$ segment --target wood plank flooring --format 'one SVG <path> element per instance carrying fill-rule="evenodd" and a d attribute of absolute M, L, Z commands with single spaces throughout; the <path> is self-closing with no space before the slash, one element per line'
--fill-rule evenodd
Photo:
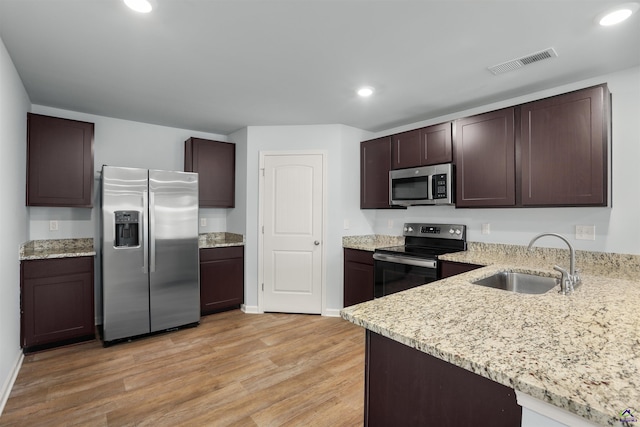
<path fill-rule="evenodd" d="M 287 314 L 246 314 L 236 310 L 203 317 L 198 327 L 145 338 L 104 348 L 99 340 L 26 356 L 0 420 L 0 426 L 243 426 L 361 426 L 363 422 L 364 380 L 364 330 L 340 318 Z"/>

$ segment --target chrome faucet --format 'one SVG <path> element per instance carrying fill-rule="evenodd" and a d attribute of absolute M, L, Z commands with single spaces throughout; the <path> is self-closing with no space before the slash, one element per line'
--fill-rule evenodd
<path fill-rule="evenodd" d="M 556 265 L 552 268 L 562 274 L 560 281 L 561 287 L 560 293 L 565 294 L 565 295 L 571 293 L 577 286 L 581 284 L 581 279 L 578 272 L 575 268 L 575 251 L 572 245 L 566 238 L 559 234 L 553 233 L 543 233 L 534 237 L 530 242 L 527 249 L 530 251 L 535 241 L 544 236 L 554 236 L 560 239 L 566 243 L 569 249 L 570 255 L 570 262 L 569 271 Z"/>

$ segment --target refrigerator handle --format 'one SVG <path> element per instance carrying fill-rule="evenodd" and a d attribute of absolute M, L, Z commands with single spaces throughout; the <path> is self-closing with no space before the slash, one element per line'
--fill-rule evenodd
<path fill-rule="evenodd" d="M 155 230 L 151 227 L 155 227 L 155 192 L 150 191 L 149 194 L 149 246 L 150 250 L 149 259 L 149 272 L 155 272 L 156 264 L 156 251 Z"/>
<path fill-rule="evenodd" d="M 148 195 L 147 191 L 143 191 L 143 212 L 141 213 L 142 219 L 142 239 L 143 255 L 142 272 L 147 275 L 148 269 L 147 262 L 149 258 L 148 249 L 148 223 L 147 216 L 149 211 L 148 206 Z"/>

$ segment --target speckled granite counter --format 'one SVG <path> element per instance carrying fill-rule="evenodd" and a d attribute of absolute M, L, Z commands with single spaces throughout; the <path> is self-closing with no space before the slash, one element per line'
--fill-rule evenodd
<path fill-rule="evenodd" d="M 565 249 L 559 249 L 539 247 L 533 247 L 530 252 L 526 246 L 468 242 L 468 251 L 440 255 L 438 259 L 480 265 L 499 265 L 503 264 L 545 269 L 554 275 L 558 275 L 553 270 L 553 266 L 557 265 L 569 268 L 569 251 Z M 603 276 L 610 278 L 616 278 L 636 280 L 640 279 L 640 255 L 618 254 L 612 253 L 581 251 L 576 251 L 576 268 L 582 273 Z"/>
<path fill-rule="evenodd" d="M 199 234 L 199 249 L 208 248 L 224 247 L 233 246 L 244 246 L 244 236 L 240 234 L 231 233 L 225 232 L 215 232 L 211 233 Z"/>
<path fill-rule="evenodd" d="M 640 407 L 640 280 L 638 256 L 589 253 L 581 253 L 576 263 L 583 271 L 583 283 L 572 295 L 562 296 L 554 290 L 542 295 L 519 294 L 473 285 L 469 282 L 506 270 L 558 276 L 552 269 L 553 264 L 568 265 L 564 258 L 553 258 L 552 254 L 562 250 L 542 249 L 534 256 L 527 256 L 526 247 L 508 247 L 501 245 L 492 248 L 470 245 L 471 251 L 446 255 L 446 259 L 489 266 L 406 291 L 343 309 L 341 313 L 343 318 L 368 329 L 573 413 L 599 425 L 621 425 L 617 418 L 621 410 Z"/>
<path fill-rule="evenodd" d="M 373 251 L 378 248 L 385 247 L 404 245 L 404 236 L 372 235 L 365 235 L 363 236 L 345 236 L 342 238 L 343 244 L 343 248 L 356 249 L 360 250 Z"/>
<path fill-rule="evenodd" d="M 96 254 L 93 245 L 93 238 L 80 238 L 76 239 L 65 239 L 35 240 L 26 242 L 19 248 L 19 260 L 31 260 L 55 258 L 77 257 L 86 256 L 95 256 Z"/>

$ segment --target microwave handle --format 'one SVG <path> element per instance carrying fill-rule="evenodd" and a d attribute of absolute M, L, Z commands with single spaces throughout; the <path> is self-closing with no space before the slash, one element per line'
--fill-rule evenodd
<path fill-rule="evenodd" d="M 428 175 L 428 200 L 434 200 L 434 196 L 435 192 L 434 189 L 434 185 L 435 183 L 433 179 L 433 175 L 429 174 L 431 175 Z"/>

